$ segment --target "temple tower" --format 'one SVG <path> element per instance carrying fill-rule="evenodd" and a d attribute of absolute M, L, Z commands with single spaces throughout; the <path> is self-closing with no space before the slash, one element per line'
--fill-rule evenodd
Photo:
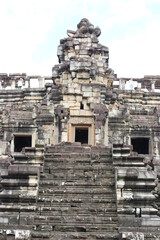
<path fill-rule="evenodd" d="M 101 33 L 100 27 L 95 27 L 84 17 L 77 26 L 77 30 L 75 31 L 68 30 L 67 33 L 68 37 L 60 40 L 60 44 L 58 47 L 58 54 L 59 64 L 53 67 L 52 72 L 54 83 L 60 87 L 62 91 L 62 99 L 59 106 L 55 106 L 55 112 L 57 116 L 55 119 L 55 126 L 57 126 L 57 138 L 56 142 L 65 141 L 75 142 L 76 141 L 93 145 L 101 143 L 107 145 L 107 134 L 103 134 L 107 131 L 107 116 L 108 110 L 105 104 L 105 92 L 106 86 L 110 87 L 115 77 L 112 70 L 108 68 L 109 54 L 108 47 L 99 44 L 98 38 Z"/>

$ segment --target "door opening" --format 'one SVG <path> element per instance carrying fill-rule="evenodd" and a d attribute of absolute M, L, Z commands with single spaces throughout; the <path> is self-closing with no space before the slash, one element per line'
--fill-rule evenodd
<path fill-rule="evenodd" d="M 75 142 L 81 142 L 83 144 L 88 144 L 88 128 L 75 128 Z"/>
<path fill-rule="evenodd" d="M 133 151 L 137 152 L 139 154 L 149 154 L 149 138 L 142 138 L 136 137 L 138 138 L 131 138 L 131 143 L 133 146 Z"/>
<path fill-rule="evenodd" d="M 26 135 L 28 136 L 24 135 L 14 135 L 14 152 L 21 152 L 24 147 L 31 147 L 32 145 L 32 139 L 31 135 Z"/>

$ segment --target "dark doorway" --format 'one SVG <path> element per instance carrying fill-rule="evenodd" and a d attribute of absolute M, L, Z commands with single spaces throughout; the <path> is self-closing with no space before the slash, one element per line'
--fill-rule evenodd
<path fill-rule="evenodd" d="M 84 103 L 83 105 L 81 101 L 80 105 L 80 109 L 84 109 Z"/>
<path fill-rule="evenodd" d="M 75 128 L 75 142 L 81 142 L 83 144 L 88 144 L 88 128 Z"/>
<path fill-rule="evenodd" d="M 30 135 L 24 136 L 25 135 L 21 136 L 15 135 L 14 138 L 14 152 L 21 152 L 22 150 L 22 148 L 27 147 L 31 147 L 32 145 L 32 139 Z"/>
<path fill-rule="evenodd" d="M 139 154 L 149 154 L 149 138 L 131 138 L 131 143 L 133 146 L 133 151 L 138 153 Z"/>

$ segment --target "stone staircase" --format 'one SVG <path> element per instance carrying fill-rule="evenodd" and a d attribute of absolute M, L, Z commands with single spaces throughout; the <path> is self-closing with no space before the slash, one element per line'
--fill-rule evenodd
<path fill-rule="evenodd" d="M 32 239 L 54 239 L 58 240 L 63 239 L 105 239 L 109 240 L 114 239 L 118 239 L 118 228 L 116 204 L 115 175 L 111 155 L 111 149 L 104 147 L 93 147 L 86 145 L 83 146 L 79 143 L 62 143 L 54 146 L 46 147 L 44 154 L 44 171 L 40 174 L 39 193 L 37 203 L 37 212 L 34 221 L 34 230 L 32 233 Z"/>

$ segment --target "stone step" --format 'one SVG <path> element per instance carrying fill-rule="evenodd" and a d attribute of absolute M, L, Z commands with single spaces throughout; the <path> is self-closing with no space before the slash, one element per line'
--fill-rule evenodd
<path fill-rule="evenodd" d="M 37 189 L 35 190 L 6 190 L 7 189 L 0 191 L 0 197 L 1 201 L 5 203 L 8 202 L 12 202 L 16 203 L 23 202 L 35 202 L 37 197 Z"/>
<path fill-rule="evenodd" d="M 48 180 L 45 179 L 45 180 L 40 181 L 39 187 L 40 191 L 41 189 L 45 189 L 47 187 L 54 188 L 52 187 L 60 189 L 60 187 L 65 185 L 72 186 L 75 180 L 76 182 L 75 186 L 82 186 L 82 182 L 83 180 L 84 185 L 87 180 L 89 183 L 88 187 L 89 186 L 90 187 L 94 186 L 91 184 L 94 183 L 100 188 L 106 186 L 107 188 L 111 188 L 114 189 L 115 187 L 115 180 L 114 178 L 109 181 L 107 179 L 103 179 L 103 183 L 101 184 L 100 178 L 98 179 L 96 178 L 95 182 L 93 177 L 86 177 L 84 180 L 84 177 L 79 178 L 77 177 L 73 178 L 73 177 L 69 179 L 69 176 L 66 180 L 66 178 L 61 178 L 61 179 L 56 178 Z M 85 185 L 83 186 L 85 187 Z M 64 190 L 64 187 L 63 188 Z"/>
<path fill-rule="evenodd" d="M 21 165 L 10 165 L 8 168 L 8 174 L 12 176 L 13 175 L 24 175 L 22 176 L 27 175 L 38 175 L 40 170 L 40 167 L 35 166 Z"/>
<path fill-rule="evenodd" d="M 107 205 L 111 203 L 114 204 L 116 204 L 116 199 L 110 198 L 91 198 L 88 201 L 88 198 L 83 198 L 83 199 L 78 196 L 73 196 L 72 194 L 72 198 L 66 198 L 66 196 L 62 198 L 62 195 L 61 198 L 57 196 L 39 196 L 37 201 L 37 205 L 39 206 L 43 206 L 50 207 L 55 206 L 56 203 L 58 207 L 66 206 L 64 205 L 69 204 L 71 206 L 75 204 L 81 204 L 79 205 L 88 204 L 95 204 L 99 206 L 102 204 L 104 205 L 105 204 Z"/>
<path fill-rule="evenodd" d="M 91 211 L 87 210 L 89 209 L 84 209 L 82 212 L 81 209 L 75 209 L 77 210 L 72 209 L 74 210 L 71 209 L 70 211 L 59 211 L 61 210 L 53 211 L 44 211 L 36 212 L 40 214 L 40 216 L 58 216 L 62 217 L 69 216 L 75 218 L 73 217 L 82 216 L 80 215 L 84 216 L 84 215 L 86 216 L 97 217 L 95 216 L 100 217 L 115 217 L 113 218 L 117 219 L 116 209 L 115 211 L 109 211 L 105 212 L 105 213 L 104 215 L 104 211 L 99 213 L 98 212 L 97 208 L 96 210 L 95 208 L 96 211 L 95 212 Z M 3 213 L 4 215 L 4 212 Z"/>
<path fill-rule="evenodd" d="M 152 179 L 150 180 L 151 179 L 147 180 L 149 179 L 143 180 L 139 179 L 136 181 L 136 185 L 134 186 L 134 190 L 135 189 L 139 190 L 140 188 L 143 192 L 143 190 L 146 186 L 147 183 L 147 188 L 150 192 L 153 188 L 154 187 L 156 187 L 156 183 L 155 182 L 154 183 Z M 131 187 L 133 188 L 133 181 L 129 180 L 125 182 L 125 187 L 121 185 L 124 185 L 120 183 L 122 182 L 118 182 L 117 185 L 118 189 L 119 188 L 123 187 L 123 191 L 124 190 L 128 188 L 132 188 Z M 132 176 L 133 178 L 133 175 Z"/>
<path fill-rule="evenodd" d="M 137 228 L 130 226 L 129 229 L 129 234 L 128 232 L 128 228 L 126 227 L 121 227 L 120 230 L 120 235 L 125 236 L 131 237 L 131 233 L 132 233 L 132 237 L 141 239 L 150 240 L 156 239 L 159 240 L 159 227 L 153 226 L 147 226 L 147 228 L 142 226 L 139 226 L 138 228 L 138 232 L 137 229 Z M 135 236 L 138 234 L 136 233 L 139 232 L 139 236 Z M 140 236 L 141 234 L 141 238 Z"/>
<path fill-rule="evenodd" d="M 101 231 L 106 231 L 106 233 L 108 229 L 109 232 L 114 230 L 114 227 L 116 230 L 116 226 L 113 226 L 113 224 L 107 225 L 105 223 L 103 224 L 99 223 L 101 224 L 86 224 L 88 223 L 84 224 L 83 223 L 81 224 L 77 223 L 76 226 L 69 226 L 69 223 L 66 227 L 66 224 L 61 224 L 60 226 L 56 226 L 56 231 L 70 231 L 68 230 L 72 231 L 74 228 L 78 233 L 78 231 L 80 232 L 84 232 Z M 98 227 L 98 231 L 97 229 Z"/>
<path fill-rule="evenodd" d="M 129 155 L 131 156 L 123 157 L 122 155 L 121 160 L 124 161 L 137 162 L 143 162 L 144 158 L 144 155 Z M 115 157 L 113 161 L 117 160 L 116 159 Z"/>
<path fill-rule="evenodd" d="M 55 153 L 62 152 L 60 153 L 67 152 L 65 153 L 69 152 L 70 153 L 74 152 L 78 152 L 82 153 L 85 152 L 92 153 L 90 152 L 95 153 L 108 153 L 109 155 L 110 151 L 110 148 L 102 146 L 98 147 L 100 146 L 95 146 L 83 145 L 83 146 L 79 143 L 78 142 L 74 143 L 65 142 L 67 143 L 62 143 L 52 146 L 47 146 L 45 150 L 45 153 L 54 152 L 52 153 L 57 152 Z"/>
<path fill-rule="evenodd" d="M 47 180 L 57 181 L 58 179 L 62 179 L 66 178 L 66 182 L 67 182 L 71 181 L 72 177 L 74 180 L 76 177 L 76 176 L 80 177 L 78 182 L 86 181 L 86 178 L 92 177 L 93 181 L 93 182 L 97 182 L 100 179 L 105 181 L 105 180 L 109 179 L 111 180 L 115 178 L 113 177 L 114 171 L 110 170 L 106 170 L 106 173 L 103 173 L 99 171 L 96 169 L 81 169 L 77 170 L 73 168 L 74 169 L 61 171 L 59 170 L 51 170 L 50 168 L 46 168 L 44 169 L 46 173 L 41 175 L 42 182 L 43 181 Z M 31 177 L 30 175 L 29 177 Z M 81 179 L 82 178 L 84 179 Z"/>
<path fill-rule="evenodd" d="M 36 177 L 32 178 L 34 177 L 31 178 L 31 177 L 28 179 L 18 179 L 10 178 L 6 178 L 1 181 L 2 186 L 5 187 L 11 187 L 13 188 L 22 186 L 29 187 L 36 187 L 38 184 L 38 178 Z"/>
<path fill-rule="evenodd" d="M 114 171 L 114 166 L 113 168 L 112 164 L 101 163 L 99 164 L 96 162 L 90 162 L 87 164 L 83 164 L 83 162 L 82 162 L 78 164 L 73 165 L 72 162 L 63 162 L 68 164 L 66 165 L 62 165 L 61 167 L 60 163 L 59 165 L 60 161 L 45 161 L 45 167 L 47 166 L 52 170 L 57 170 L 61 171 L 65 170 L 69 171 L 67 170 L 74 170 L 72 169 L 76 170 L 85 169 L 83 170 L 87 169 L 91 169 L 92 171 L 92 169 L 96 170 L 100 172 L 104 172 L 105 174 L 105 172 L 111 170 L 109 171 Z"/>
<path fill-rule="evenodd" d="M 55 194 L 55 196 L 49 196 L 48 195 L 41 197 L 40 195 L 38 201 L 40 205 L 41 203 L 45 206 L 52 206 L 53 201 L 55 200 L 56 201 L 60 203 L 60 207 L 62 203 L 63 205 L 63 198 L 65 198 L 64 202 L 70 202 L 75 199 L 81 203 L 85 203 L 85 202 L 89 204 L 89 203 L 91 204 L 97 202 L 98 205 L 99 201 L 101 203 L 109 203 L 113 202 L 114 204 L 114 200 L 115 196 L 107 196 L 103 198 L 102 198 L 101 194 L 97 195 L 99 194 L 94 195 L 92 194 L 83 194 L 85 195 L 79 194 L 70 194 L 66 195 L 68 194 L 61 195 L 63 194 L 59 195 Z M 53 198 L 49 200 L 49 197 Z M 88 198 L 90 198 L 90 201 L 88 201 Z M 5 194 L 4 198 L 6 196 Z M 14 197 L 13 195 L 12 199 Z M 23 198 L 25 197 L 24 195 Z M 54 200 L 53 199 L 54 198 Z"/>
<path fill-rule="evenodd" d="M 131 152 L 130 148 L 126 148 L 128 147 L 124 148 L 114 148 L 116 149 L 113 148 L 112 152 L 112 156 L 115 157 L 120 157 L 120 156 L 124 157 L 125 155 L 125 157 L 130 155 L 130 150 Z"/>
<path fill-rule="evenodd" d="M 91 183 L 92 184 L 88 184 L 88 186 L 84 181 L 84 184 L 80 183 L 81 184 L 77 183 L 74 186 L 74 182 L 68 182 L 70 183 L 64 182 L 54 181 L 52 184 L 52 188 L 48 189 L 46 189 L 46 185 L 41 183 L 40 185 L 39 192 L 40 194 L 42 191 L 42 195 L 45 192 L 51 192 L 55 190 L 53 189 L 73 189 L 71 190 L 78 189 L 82 189 L 86 188 L 92 190 L 98 189 L 102 189 L 105 188 L 107 190 L 112 190 L 113 193 L 114 185 L 115 184 L 109 183 L 107 181 L 102 183 L 103 184 L 96 182 L 95 181 L 95 185 Z M 61 186 L 65 185 L 64 186 L 64 187 Z"/>
<path fill-rule="evenodd" d="M 24 205 L 23 207 L 23 205 L 14 203 L 15 204 L 1 204 L 0 206 L 0 210 L 1 214 L 3 212 L 35 212 L 36 208 L 37 208 L 35 204 L 34 206 L 32 203 L 31 207 L 28 203 L 28 205 Z"/>
<path fill-rule="evenodd" d="M 75 169 L 63 170 L 61 171 L 56 169 L 52 169 L 47 167 L 48 168 L 44 168 L 44 169 L 46 173 L 45 174 L 41 174 L 41 177 L 42 181 L 48 179 L 48 180 L 52 180 L 58 178 L 58 173 L 59 175 L 59 180 L 62 176 L 62 174 L 64 175 L 63 178 L 66 177 L 66 181 L 69 178 L 75 178 L 76 174 L 78 176 L 82 176 L 84 177 L 83 180 L 85 180 L 85 177 L 89 176 L 92 176 L 95 183 L 97 180 L 97 178 L 100 178 L 104 180 L 107 179 L 114 179 L 113 174 L 114 174 L 114 170 L 106 170 L 106 174 L 105 172 L 102 172 L 97 169 L 83 169 L 85 168 L 79 169 Z M 79 182 L 83 181 L 79 179 Z M 69 183 L 69 180 L 68 181 Z"/>
<path fill-rule="evenodd" d="M 104 193 L 105 197 L 106 196 L 109 194 L 113 193 L 113 189 L 112 188 L 103 186 L 104 187 L 92 187 L 92 188 L 87 186 L 87 187 L 78 186 L 72 187 L 74 186 L 68 187 L 70 186 L 65 186 L 63 187 L 59 186 L 57 187 L 56 187 L 48 189 L 44 188 L 44 190 L 42 190 L 42 194 L 53 194 L 51 193 L 57 194 L 62 193 L 62 194 L 66 193 L 64 194 L 73 193 L 73 194 L 80 193 L 85 194 L 90 193 L 88 194 L 92 193 L 96 193 L 99 194 Z M 40 190 L 41 191 L 42 187 Z M 33 189 L 32 187 L 31 189 Z"/>
<path fill-rule="evenodd" d="M 28 165 L 37 166 L 38 167 L 43 165 L 44 161 L 44 159 L 36 159 L 36 160 L 33 158 L 31 159 L 25 160 L 27 159 L 19 160 L 15 160 L 13 161 L 13 165 Z"/>
<path fill-rule="evenodd" d="M 57 160 L 53 161 L 53 160 L 51 161 L 45 161 L 44 169 L 45 168 L 56 169 L 60 169 L 60 166 L 62 166 L 62 171 L 63 169 L 65 170 L 73 169 L 77 170 L 82 169 L 86 170 L 85 169 L 101 170 L 102 169 L 104 171 L 108 169 L 109 170 L 113 170 L 114 172 L 114 169 L 112 165 L 114 163 L 110 162 L 111 163 L 103 162 L 94 162 L 88 161 L 88 160 L 84 162 L 82 161 L 76 160 L 78 161 L 68 161 L 70 162 L 63 160 Z"/>
<path fill-rule="evenodd" d="M 129 161 L 128 160 L 124 161 L 119 159 L 117 162 L 114 158 L 114 165 L 118 165 L 119 167 L 123 166 L 121 167 L 143 167 L 146 165 L 142 162 L 138 162 L 140 161 L 135 162 Z"/>
<path fill-rule="evenodd" d="M 50 205 L 51 206 L 47 206 L 39 204 L 39 200 L 37 203 L 37 211 L 41 212 L 42 211 L 59 211 L 68 209 L 72 209 L 72 211 L 76 211 L 77 209 L 80 211 L 86 211 L 84 210 L 88 209 L 88 211 L 97 213 L 98 212 L 96 211 L 101 212 L 113 211 L 117 209 L 114 200 L 107 203 L 106 201 L 102 202 L 98 202 L 100 203 L 98 205 L 97 202 L 95 202 L 88 200 L 87 201 L 83 203 L 82 201 L 80 202 L 73 202 L 73 198 L 72 200 L 67 202 L 68 201 L 55 201 L 58 199 L 53 199 L 53 200 Z M 93 204 L 90 204 L 91 203 Z"/>
<path fill-rule="evenodd" d="M 113 230 L 104 231 L 98 232 L 96 230 L 91 232 L 83 232 L 82 233 L 82 229 L 80 229 L 81 231 L 77 231 L 78 229 L 72 229 L 73 230 L 68 232 L 64 231 L 65 232 L 60 231 L 56 231 L 55 232 L 54 227 L 51 226 L 49 227 L 45 225 L 43 228 L 47 230 L 39 232 L 33 232 L 32 235 L 32 240 L 36 240 L 47 239 L 53 240 L 57 239 L 57 240 L 61 239 L 70 240 L 76 239 L 81 240 L 86 240 L 90 239 L 95 240 L 99 239 L 106 240 L 117 240 L 119 239 L 118 234 L 113 233 L 114 230 L 114 228 L 112 228 Z M 54 234 L 49 233 L 54 230 Z"/>
<path fill-rule="evenodd" d="M 81 157 L 88 157 L 92 158 L 97 157 L 101 158 L 106 157 L 111 157 L 111 151 L 110 149 L 105 151 L 104 152 L 101 148 L 99 151 L 86 151 L 86 150 L 82 148 L 81 151 L 82 152 L 79 152 L 75 150 L 64 151 L 64 148 L 62 151 L 62 149 L 58 151 L 46 151 L 44 152 L 44 156 L 52 156 L 57 157 L 55 156 L 60 157 L 62 156 L 67 157 L 65 156 L 70 157 L 78 156 Z M 128 149 L 127 146 L 126 149 Z"/>
<path fill-rule="evenodd" d="M 60 233 L 67 232 L 85 232 L 83 233 L 96 232 L 114 232 L 112 231 L 117 230 L 117 225 L 112 223 L 107 225 L 105 224 L 107 223 L 100 224 L 102 223 L 96 224 L 92 223 L 92 224 L 85 222 L 87 223 L 78 223 L 74 224 L 74 225 L 70 223 L 71 224 L 64 223 L 58 224 L 54 224 L 52 223 L 53 228 L 54 226 L 54 231 L 57 232 L 62 232 Z M 39 228 L 40 228 L 39 224 L 38 227 Z"/>
<path fill-rule="evenodd" d="M 78 177 L 80 182 L 82 181 L 86 181 L 86 178 L 92 178 L 93 180 L 93 182 L 95 182 L 100 179 L 103 180 L 108 179 L 112 180 L 115 179 L 113 175 L 115 173 L 113 172 L 106 172 L 106 176 L 103 172 L 102 176 L 97 170 L 90 170 L 88 171 L 87 169 L 85 170 L 74 171 L 74 169 L 71 171 L 67 171 L 63 172 L 59 171 L 53 171 L 53 174 L 48 168 L 46 169 L 45 167 L 45 171 L 48 173 L 45 175 L 43 173 L 42 178 L 42 182 L 48 179 L 48 181 L 52 180 L 52 181 L 56 180 L 55 181 L 63 179 L 66 179 L 67 182 L 71 181 L 71 179 L 74 179 L 74 181 L 76 177 Z"/>
<path fill-rule="evenodd" d="M 93 225 L 100 224 L 105 224 L 105 223 L 109 225 L 116 226 L 117 224 L 117 217 L 113 216 L 111 217 L 103 215 L 100 216 L 96 214 L 97 215 L 90 215 L 88 214 L 84 215 L 80 214 L 76 215 L 65 214 L 64 216 L 63 212 L 61 215 L 49 216 L 44 216 L 42 215 L 38 217 L 39 216 L 35 216 L 34 220 L 34 224 L 55 224 L 67 224 L 65 225 L 74 224 L 74 226 L 75 226 L 81 223 L 84 224 L 84 223 L 91 224 L 95 224 Z"/>
<path fill-rule="evenodd" d="M 61 156 L 61 157 L 48 156 L 46 157 L 45 158 L 45 164 L 51 163 L 52 164 L 60 163 L 63 164 L 69 164 L 74 166 L 74 164 L 85 164 L 96 165 L 96 164 L 100 165 L 100 166 L 105 164 L 108 165 L 112 164 L 113 162 L 113 160 L 111 159 L 106 160 L 106 158 L 90 159 L 92 158 L 86 157 L 88 158 L 84 157 L 80 157 L 78 156 L 73 158 Z"/>

